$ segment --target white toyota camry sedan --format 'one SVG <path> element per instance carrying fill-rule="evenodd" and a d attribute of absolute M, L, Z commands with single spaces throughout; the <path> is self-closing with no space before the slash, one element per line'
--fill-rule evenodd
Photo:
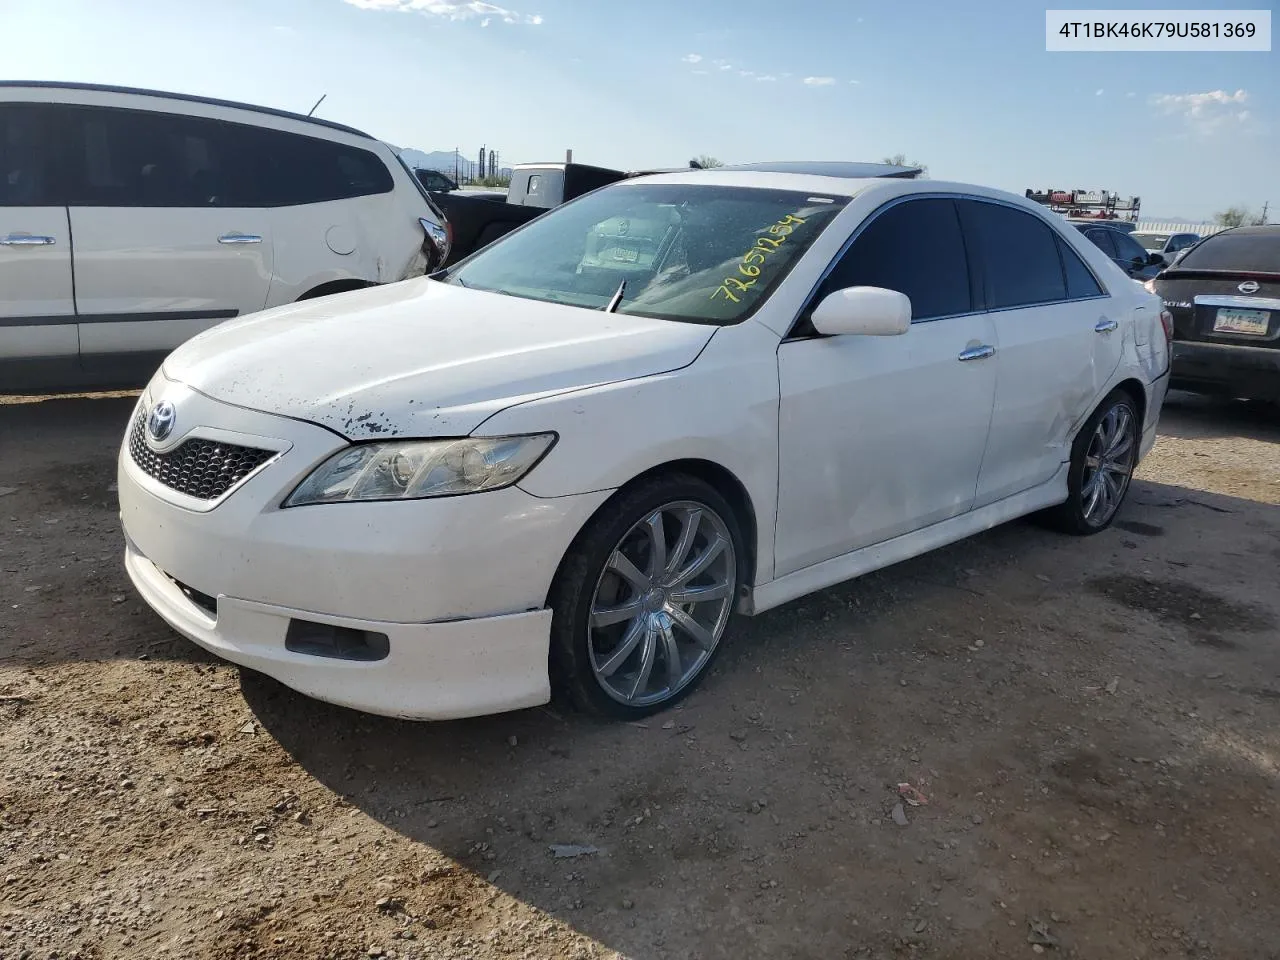
<path fill-rule="evenodd" d="M 380 714 L 429 720 L 536 706 L 557 686 L 587 711 L 631 719 L 673 704 L 706 674 L 734 613 L 752 614 L 1036 511 L 1073 535 L 1105 530 L 1119 511 L 1136 464 L 1153 443 L 1169 370 L 1169 315 L 1076 230 L 1022 198 L 982 187 L 879 176 L 856 166 L 668 173 L 613 184 L 554 210 L 438 275 L 275 309 L 210 329 L 171 354 L 141 397 L 118 458 L 127 570 L 141 595 L 174 628 L 210 651 L 326 701 Z"/>

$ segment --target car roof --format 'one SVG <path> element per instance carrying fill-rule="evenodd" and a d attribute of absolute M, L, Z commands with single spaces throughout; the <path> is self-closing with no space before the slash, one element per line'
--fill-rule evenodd
<path fill-rule="evenodd" d="M 832 161 L 770 161 L 728 165 L 712 168 L 718 170 L 800 174 L 844 179 L 893 178 L 913 179 L 923 173 L 922 168 L 879 163 Z"/>
<path fill-rule="evenodd" d="M 55 89 L 112 93 L 160 98 L 249 111 L 271 116 L 318 125 L 371 140 L 376 138 L 363 131 L 332 121 L 274 108 L 195 95 L 113 85 L 50 81 L 22 81 L 0 80 L 0 90 L 15 88 Z"/>

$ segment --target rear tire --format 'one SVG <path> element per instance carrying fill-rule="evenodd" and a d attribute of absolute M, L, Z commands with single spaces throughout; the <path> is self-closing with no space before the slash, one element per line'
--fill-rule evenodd
<path fill-rule="evenodd" d="M 706 674 L 718 651 L 745 572 L 747 556 L 733 509 L 715 488 L 697 477 L 673 473 L 642 482 L 609 502 L 584 528 L 564 558 L 551 589 L 551 666 L 554 685 L 586 713 L 635 720 L 666 708 L 690 693 Z"/>
<path fill-rule="evenodd" d="M 1116 517 L 1130 486 L 1140 444 L 1140 423 L 1137 405 L 1132 396 L 1118 388 L 1108 395 L 1082 427 L 1073 443 L 1068 475 L 1068 500 L 1042 515 L 1049 525 L 1062 532 L 1079 536 L 1093 535 L 1108 528 Z"/>

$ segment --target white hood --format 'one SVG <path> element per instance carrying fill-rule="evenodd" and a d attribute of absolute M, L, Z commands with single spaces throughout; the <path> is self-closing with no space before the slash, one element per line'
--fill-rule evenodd
<path fill-rule="evenodd" d="M 471 290 L 423 278 L 278 308 L 224 323 L 181 345 L 164 363 L 164 374 L 220 401 L 320 424 L 354 440 L 401 436 L 466 436 L 493 414 L 513 404 L 555 392 L 667 372 L 691 364 L 714 333 L 715 327 L 613 314 Z"/>

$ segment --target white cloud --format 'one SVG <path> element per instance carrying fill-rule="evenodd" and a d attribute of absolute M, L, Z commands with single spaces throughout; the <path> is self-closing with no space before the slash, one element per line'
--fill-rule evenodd
<path fill-rule="evenodd" d="M 699 54 L 691 53 L 686 55 L 682 58 L 682 62 L 692 64 L 696 64 L 702 61 L 703 57 Z"/>
<path fill-rule="evenodd" d="M 732 64 L 723 64 L 718 67 L 722 71 L 728 71 L 732 69 Z"/>
<path fill-rule="evenodd" d="M 1126 95 L 1127 98 L 1133 98 L 1136 96 L 1135 92 L 1130 91 Z"/>
<path fill-rule="evenodd" d="M 806 85 L 816 87 L 833 85 L 836 81 L 835 78 L 827 76 L 812 76 L 804 78 L 803 83 Z"/>
<path fill-rule="evenodd" d="M 739 76 L 746 78 L 750 78 L 755 76 L 755 71 L 745 70 L 738 70 Z"/>
<path fill-rule="evenodd" d="M 704 76 L 709 75 L 709 71 L 704 69 L 696 69 L 691 72 L 695 75 L 702 75 Z"/>
<path fill-rule="evenodd" d="M 854 79 L 847 81 L 851 84 L 856 85 L 860 85 L 861 81 L 859 80 Z"/>
<path fill-rule="evenodd" d="M 776 76 L 768 74 L 758 75 L 754 78 L 759 82 L 776 82 L 777 78 Z"/>
<path fill-rule="evenodd" d="M 346 3 L 360 9 L 381 11 L 417 12 L 425 15 L 443 17 L 452 20 L 465 20 L 481 18 L 481 26 L 487 26 L 494 16 L 501 18 L 504 23 L 513 24 L 539 25 L 543 23 L 542 15 L 527 15 L 481 0 L 342 0 Z"/>
<path fill-rule="evenodd" d="M 1102 96 L 1105 92 L 1105 90 L 1101 88 L 1100 88 L 1095 91 L 1095 96 Z"/>
<path fill-rule="evenodd" d="M 1229 125 L 1245 125 L 1251 117 L 1249 110 L 1237 109 L 1248 101 L 1249 95 L 1246 90 L 1240 89 L 1232 93 L 1221 90 L 1184 94 L 1158 94 L 1151 97 L 1151 103 L 1164 115 L 1181 117 L 1185 124 L 1194 132 L 1201 135 L 1210 135 Z"/>

